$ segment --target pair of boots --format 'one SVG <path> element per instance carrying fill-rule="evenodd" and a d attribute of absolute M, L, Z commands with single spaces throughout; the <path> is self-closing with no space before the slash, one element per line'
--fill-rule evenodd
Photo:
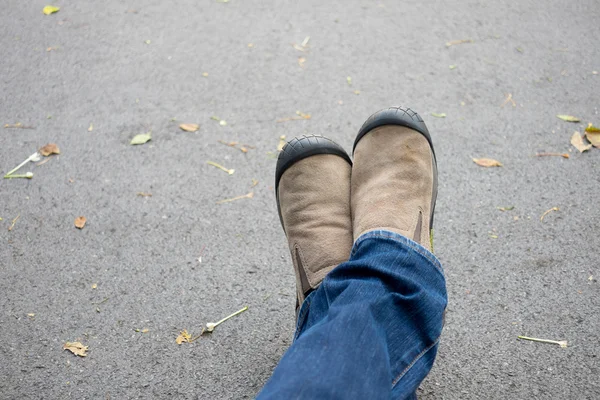
<path fill-rule="evenodd" d="M 437 165 L 429 133 L 419 114 L 407 108 L 395 107 L 374 113 L 363 125 L 356 138 L 353 150 L 354 164 L 341 146 L 322 136 L 311 136 L 294 139 L 284 146 L 278 158 L 276 170 L 276 192 L 279 215 L 288 243 L 295 270 L 297 291 L 297 309 L 311 291 L 316 289 L 329 271 L 349 259 L 353 243 L 360 236 L 369 231 L 382 229 L 398 233 L 432 250 L 432 226 L 437 190 Z"/>

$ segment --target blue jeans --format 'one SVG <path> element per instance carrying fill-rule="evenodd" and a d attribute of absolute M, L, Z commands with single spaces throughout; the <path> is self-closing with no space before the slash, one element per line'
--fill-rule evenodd
<path fill-rule="evenodd" d="M 309 294 L 299 310 L 294 342 L 283 356 L 270 379 L 259 394 L 257 399 L 416 399 L 416 390 L 433 365 L 443 324 L 443 316 L 447 301 L 445 280 L 441 264 L 433 254 L 417 243 L 393 232 L 378 230 L 361 235 L 354 244 L 349 261 L 342 263 L 328 274 L 318 289 Z"/>

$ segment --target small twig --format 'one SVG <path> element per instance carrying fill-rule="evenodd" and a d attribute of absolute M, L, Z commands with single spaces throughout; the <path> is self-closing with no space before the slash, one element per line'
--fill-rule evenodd
<path fill-rule="evenodd" d="M 40 152 L 36 152 L 29 156 L 29 157 L 16 167 L 7 173 L 4 177 L 5 179 L 9 179 L 13 173 L 20 169 L 22 167 L 26 164 L 31 161 L 39 161 L 41 157 L 42 156 L 38 153 Z M 20 176 L 23 177 L 28 177 L 26 176 Z M 31 173 L 31 177 L 33 176 Z"/>
<path fill-rule="evenodd" d="M 48 162 L 48 160 L 49 162 L 51 158 L 46 158 L 46 159 L 36 164 L 36 166 L 40 166 Z"/>
<path fill-rule="evenodd" d="M 567 159 L 571 157 L 570 156 L 568 153 L 556 153 L 549 152 L 545 153 L 536 153 L 535 157 L 554 156 L 559 156 Z"/>
<path fill-rule="evenodd" d="M 515 107 L 516 107 L 516 104 L 512 97 L 512 95 L 510 92 L 501 106 L 502 107 L 504 107 L 507 103 L 511 102 L 512 106 Z"/>
<path fill-rule="evenodd" d="M 448 47 L 455 45 L 467 43 L 471 43 L 474 41 L 471 39 L 465 39 L 461 40 L 455 40 L 447 42 L 446 45 Z"/>
<path fill-rule="evenodd" d="M 554 207 L 544 212 L 540 218 L 540 221 L 543 222 L 544 217 L 548 214 L 553 211 L 560 211 L 558 207 Z"/>
<path fill-rule="evenodd" d="M 215 323 L 210 323 L 210 322 L 206 324 L 206 332 L 212 332 L 217 326 L 231 318 L 240 314 L 248 309 L 248 305 L 240 310 L 222 319 Z M 203 332 L 204 334 L 204 329 Z"/>
<path fill-rule="evenodd" d="M 236 171 L 233 169 L 228 169 L 225 167 L 215 162 L 211 161 L 207 161 L 208 164 L 215 167 L 220 169 L 226 172 L 230 175 L 231 175 Z"/>
<path fill-rule="evenodd" d="M 20 213 L 16 218 L 13 219 L 11 224 L 8 229 L 8 231 L 12 231 L 12 230 L 14 227 L 17 221 L 20 217 Z"/>
<path fill-rule="evenodd" d="M 18 123 L 14 124 L 6 124 L 5 123 L 4 128 L 11 129 L 35 129 L 35 127 L 33 126 L 26 126 L 21 123 Z"/>
<path fill-rule="evenodd" d="M 255 193 L 251 192 L 250 193 L 232 198 L 225 199 L 217 202 L 217 204 L 221 204 L 230 202 L 246 198 L 253 198 L 254 194 Z"/>
<path fill-rule="evenodd" d="M 556 344 L 560 346 L 562 348 L 566 348 L 567 346 L 567 342 L 566 340 L 560 341 L 551 340 L 534 338 L 522 336 L 518 336 L 519 339 L 532 341 L 536 342 L 552 344 Z"/>

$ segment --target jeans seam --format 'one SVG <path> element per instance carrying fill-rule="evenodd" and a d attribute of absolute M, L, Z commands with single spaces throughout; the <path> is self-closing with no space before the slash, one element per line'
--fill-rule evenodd
<path fill-rule="evenodd" d="M 434 258 L 432 259 L 430 255 L 417 246 L 414 246 L 410 241 L 410 239 L 406 238 L 406 242 L 394 237 L 391 235 L 387 235 L 385 234 L 368 232 L 368 233 L 360 237 L 355 243 L 355 247 L 353 248 L 352 255 L 354 255 L 356 248 L 365 240 L 372 238 L 381 238 L 393 240 L 405 245 L 425 258 L 436 267 L 436 269 L 444 275 L 443 270 L 439 264 L 439 261 Z"/>
<path fill-rule="evenodd" d="M 304 323 L 305 323 L 306 315 L 308 313 L 308 309 L 310 306 L 311 299 L 309 294 L 300 307 L 300 312 L 298 316 L 298 318 L 296 322 L 296 331 L 294 337 L 294 342 L 298 338 L 301 332 L 300 330 L 300 326 Z"/>
<path fill-rule="evenodd" d="M 440 340 L 441 336 L 441 335 L 437 337 L 437 338 L 432 344 L 427 347 L 418 355 L 415 358 L 393 381 L 392 384 L 392 388 L 394 388 L 398 383 L 413 366 L 430 350 L 438 344 Z"/>

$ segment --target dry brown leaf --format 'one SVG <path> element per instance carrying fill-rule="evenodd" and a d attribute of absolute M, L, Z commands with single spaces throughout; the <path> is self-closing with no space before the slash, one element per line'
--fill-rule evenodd
<path fill-rule="evenodd" d="M 52 154 L 60 154 L 60 151 L 57 145 L 53 143 L 49 143 L 42 147 L 39 151 L 40 154 L 46 157 Z"/>
<path fill-rule="evenodd" d="M 74 222 L 76 228 L 81 229 L 85 226 L 87 220 L 86 219 L 84 216 L 80 216 L 76 218 Z"/>
<path fill-rule="evenodd" d="M 587 128 L 585 134 L 588 141 L 595 147 L 600 148 L 600 132 L 596 131 L 588 131 Z"/>
<path fill-rule="evenodd" d="M 588 144 L 586 145 L 583 139 L 583 138 L 579 132 L 574 132 L 570 142 L 574 147 L 582 153 L 589 150 L 592 146 L 592 144 Z"/>
<path fill-rule="evenodd" d="M 480 158 L 478 159 L 476 158 L 471 159 L 478 165 L 484 167 L 501 167 L 504 165 L 497 160 L 485 158 Z"/>
<path fill-rule="evenodd" d="M 185 329 L 180 332 L 180 333 L 176 339 L 176 343 L 179 345 L 185 342 L 186 343 L 191 343 L 196 340 L 204 333 L 204 329 L 203 329 L 201 334 L 195 337 L 191 337 L 193 336 Z"/>
<path fill-rule="evenodd" d="M 66 342 L 63 347 L 63 350 L 68 350 L 72 352 L 74 354 L 81 357 L 85 357 L 87 356 L 88 346 L 84 346 L 82 343 L 78 342 Z"/>
<path fill-rule="evenodd" d="M 188 132 L 195 132 L 199 130 L 199 126 L 198 124 L 188 123 L 184 123 L 179 125 L 180 129 L 181 129 Z"/>

